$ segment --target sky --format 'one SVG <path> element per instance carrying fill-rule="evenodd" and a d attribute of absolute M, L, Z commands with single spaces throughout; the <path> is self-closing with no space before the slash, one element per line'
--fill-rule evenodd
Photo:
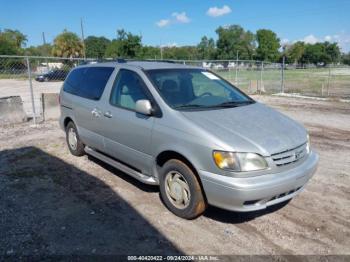
<path fill-rule="evenodd" d="M 31 0 L 0 0 L 0 30 L 7 28 L 21 30 L 28 38 L 27 46 L 42 44 L 42 32 L 45 32 L 46 42 L 52 42 L 55 36 L 65 29 L 81 34 L 80 25 L 80 19 L 83 19 L 85 37 L 90 35 L 103 36 L 111 39 L 116 37 L 116 30 L 122 28 L 135 34 L 142 35 L 142 42 L 147 45 L 196 45 L 204 35 L 217 39 L 215 31 L 219 26 L 238 24 L 244 28 L 253 32 L 259 29 L 271 29 L 276 33 L 283 43 L 291 43 L 300 40 L 310 43 L 322 41 L 338 42 L 343 52 L 350 52 L 350 0 L 263 0 L 237 0 L 233 1 L 227 0 L 129 0 L 125 1 L 117 0 Z"/>

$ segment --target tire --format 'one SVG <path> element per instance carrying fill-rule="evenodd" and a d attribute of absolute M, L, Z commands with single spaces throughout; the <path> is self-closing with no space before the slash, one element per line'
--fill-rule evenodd
<path fill-rule="evenodd" d="M 76 126 L 75 125 L 73 122 L 69 122 L 67 126 L 66 127 L 66 140 L 69 150 L 73 156 L 83 156 L 85 153 L 84 148 L 85 146 L 84 145 L 79 138 L 79 137 Z M 75 133 L 76 142 L 75 140 L 72 136 L 74 135 Z M 72 133 L 69 132 L 74 132 Z"/>
<path fill-rule="evenodd" d="M 201 215 L 205 210 L 207 206 L 201 187 L 199 180 L 190 168 L 186 164 L 181 161 L 176 159 L 173 159 L 166 162 L 160 169 L 159 179 L 160 181 L 160 194 L 163 201 L 167 208 L 177 216 L 187 219 L 193 219 Z"/>
<path fill-rule="evenodd" d="M 47 78 L 46 76 L 44 79 L 44 82 L 48 82 L 49 80 L 48 76 Z"/>

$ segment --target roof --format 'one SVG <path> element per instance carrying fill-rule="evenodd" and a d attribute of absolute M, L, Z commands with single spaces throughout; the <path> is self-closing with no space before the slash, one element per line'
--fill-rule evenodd
<path fill-rule="evenodd" d="M 168 62 L 148 61 L 138 61 L 134 60 L 136 61 L 131 61 L 119 62 L 115 61 L 107 62 L 102 62 L 89 64 L 83 66 L 102 66 L 115 67 L 119 65 L 123 65 L 134 66 L 145 70 L 160 69 L 175 69 L 182 68 L 197 69 L 201 67 L 199 67 L 186 65 L 178 63 Z"/>

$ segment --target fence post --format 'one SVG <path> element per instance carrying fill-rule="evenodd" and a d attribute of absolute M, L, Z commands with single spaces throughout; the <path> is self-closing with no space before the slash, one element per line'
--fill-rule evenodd
<path fill-rule="evenodd" d="M 263 61 L 262 61 L 261 60 L 261 65 L 260 80 L 260 90 L 265 93 L 265 90 L 263 80 L 264 63 Z"/>
<path fill-rule="evenodd" d="M 284 74 L 285 60 L 285 56 L 283 56 L 282 63 L 281 78 L 281 93 L 284 93 Z"/>
<path fill-rule="evenodd" d="M 258 62 L 255 62 L 256 68 L 256 74 L 257 72 L 256 78 L 257 92 L 260 93 L 261 93 L 260 90 L 260 86 L 259 73 L 260 75 L 259 70 L 259 66 Z M 254 71 L 254 64 L 252 67 Z"/>
<path fill-rule="evenodd" d="M 321 91 L 321 95 L 323 98 L 324 90 L 324 83 L 322 81 Z"/>
<path fill-rule="evenodd" d="M 237 87 L 238 83 L 238 62 L 239 64 L 238 59 L 238 50 L 236 56 L 236 61 L 235 76 L 235 84 Z"/>
<path fill-rule="evenodd" d="M 327 89 L 327 96 L 329 96 L 330 83 L 331 71 L 331 67 L 329 66 L 328 76 Z"/>
<path fill-rule="evenodd" d="M 26 56 L 27 69 L 28 73 L 28 78 L 30 91 L 32 107 L 33 115 L 33 120 L 35 126 L 36 124 L 36 114 L 34 100 L 33 88 L 32 84 L 32 80 L 30 64 L 28 56 Z"/>

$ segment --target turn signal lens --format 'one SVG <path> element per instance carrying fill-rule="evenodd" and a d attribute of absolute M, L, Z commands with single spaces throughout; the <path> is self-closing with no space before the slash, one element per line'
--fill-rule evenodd
<path fill-rule="evenodd" d="M 224 169 L 239 170 L 239 165 L 235 156 L 234 153 L 228 152 L 214 151 L 213 154 L 214 160 L 216 164 L 219 168 Z"/>
<path fill-rule="evenodd" d="M 217 166 L 221 169 L 235 171 L 251 171 L 262 170 L 268 168 L 268 165 L 264 157 L 258 154 L 254 153 L 239 153 L 219 151 L 213 151 L 213 158 Z"/>

